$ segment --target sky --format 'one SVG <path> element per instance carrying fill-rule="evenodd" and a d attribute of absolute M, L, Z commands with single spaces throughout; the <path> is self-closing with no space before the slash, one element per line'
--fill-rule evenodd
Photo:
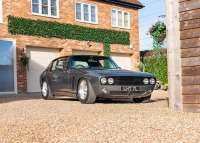
<path fill-rule="evenodd" d="M 165 21 L 165 18 L 158 18 L 158 16 L 163 15 L 165 15 L 165 0 L 139 0 L 145 7 L 139 10 L 139 31 L 140 47 L 140 51 L 149 50 L 153 49 L 152 46 L 153 41 L 150 35 L 146 35 L 146 33 L 151 25 L 159 20 L 160 21 Z"/>

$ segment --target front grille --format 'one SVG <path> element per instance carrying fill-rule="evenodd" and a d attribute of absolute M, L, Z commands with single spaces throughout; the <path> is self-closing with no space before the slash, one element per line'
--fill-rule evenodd
<path fill-rule="evenodd" d="M 122 76 L 118 77 L 113 77 L 115 82 L 113 83 L 116 85 L 144 85 L 143 82 L 143 78 L 139 77 L 127 76 Z"/>

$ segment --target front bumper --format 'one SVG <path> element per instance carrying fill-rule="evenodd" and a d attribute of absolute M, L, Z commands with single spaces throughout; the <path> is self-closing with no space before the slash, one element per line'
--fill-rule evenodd
<path fill-rule="evenodd" d="M 100 87 L 95 93 L 97 97 L 108 98 L 138 98 L 150 96 L 152 94 L 154 87 L 154 85 L 136 85 L 132 86 L 128 85 L 129 86 L 112 85 L 100 85 Z M 125 91 L 121 89 L 123 88 L 121 87 L 135 87 L 130 90 L 127 88 L 128 90 Z M 138 88 L 135 88 L 136 87 Z"/>

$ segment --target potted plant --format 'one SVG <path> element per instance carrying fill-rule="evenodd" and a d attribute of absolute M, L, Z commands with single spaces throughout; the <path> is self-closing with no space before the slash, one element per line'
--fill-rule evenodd
<path fill-rule="evenodd" d="M 22 50 L 21 55 L 20 61 L 23 67 L 24 67 L 28 69 L 29 61 L 30 58 L 24 53 L 24 50 Z"/>

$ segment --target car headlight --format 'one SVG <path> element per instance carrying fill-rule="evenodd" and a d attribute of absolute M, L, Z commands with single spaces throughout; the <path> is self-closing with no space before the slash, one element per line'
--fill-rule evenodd
<path fill-rule="evenodd" d="M 148 84 L 149 82 L 148 78 L 145 78 L 143 81 L 144 84 Z"/>
<path fill-rule="evenodd" d="M 114 83 L 114 79 L 113 78 L 109 78 L 108 81 L 109 84 L 113 84 Z"/>
<path fill-rule="evenodd" d="M 153 78 L 150 79 L 150 84 L 155 84 L 155 79 Z"/>
<path fill-rule="evenodd" d="M 106 84 L 107 81 L 105 77 L 104 77 L 100 79 L 101 83 L 102 84 Z"/>

